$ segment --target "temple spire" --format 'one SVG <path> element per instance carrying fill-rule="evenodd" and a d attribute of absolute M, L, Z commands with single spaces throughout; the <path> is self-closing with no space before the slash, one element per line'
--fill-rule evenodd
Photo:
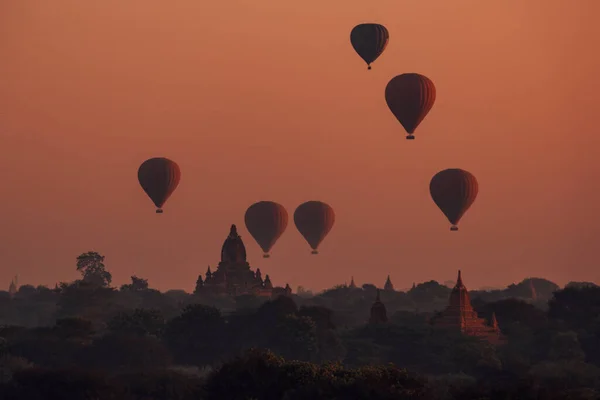
<path fill-rule="evenodd" d="M 272 289 L 273 287 L 272 283 L 268 274 L 265 277 L 264 284 L 264 288 L 268 289 Z"/>
<path fill-rule="evenodd" d="M 356 284 L 355 284 L 353 276 L 351 278 L 350 286 L 348 287 L 352 288 L 356 288 Z"/>
<path fill-rule="evenodd" d="M 391 281 L 390 276 L 391 275 L 388 275 L 384 286 L 384 290 L 389 291 L 394 291 L 394 287 Z"/>
<path fill-rule="evenodd" d="M 458 275 L 456 285 L 458 287 L 464 286 L 462 279 L 461 272 L 461 270 L 458 270 Z"/>
<path fill-rule="evenodd" d="M 491 325 L 494 329 L 499 330 L 498 322 L 497 321 L 495 312 L 493 312 L 491 320 Z"/>
<path fill-rule="evenodd" d="M 224 242 L 221 252 L 221 263 L 219 264 L 226 263 L 234 264 L 237 263 L 246 263 L 246 250 L 242 240 L 240 236 L 237 231 L 236 224 L 231 224 L 230 231 L 228 236 Z"/>
<path fill-rule="evenodd" d="M 195 288 L 193 293 L 195 294 L 199 294 L 202 290 L 203 285 L 204 287 L 204 282 L 201 275 L 199 275 L 197 279 Z"/>
<path fill-rule="evenodd" d="M 14 297 L 18 290 L 18 278 L 16 275 L 15 278 L 12 279 L 9 285 L 9 290 L 8 288 L 9 295 L 12 299 Z"/>
<path fill-rule="evenodd" d="M 381 302 L 380 297 L 380 291 L 381 290 L 377 289 L 376 299 L 371 308 L 369 323 L 374 324 L 386 323 L 388 321 L 386 309 L 385 305 Z"/>

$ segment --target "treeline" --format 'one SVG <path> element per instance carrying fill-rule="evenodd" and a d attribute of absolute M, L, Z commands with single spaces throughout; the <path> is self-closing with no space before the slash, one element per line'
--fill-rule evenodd
<path fill-rule="evenodd" d="M 133 275 L 131 283 L 123 285 L 119 288 L 110 287 L 108 282 L 97 281 L 89 277 L 72 283 L 62 283 L 55 288 L 40 286 L 22 285 L 11 298 L 10 293 L 0 291 L 0 324 L 30 327 L 53 325 L 59 319 L 78 316 L 100 324 L 120 312 L 127 312 L 138 308 L 159 310 L 168 319 L 176 316 L 185 305 L 200 304 L 216 307 L 225 314 L 257 308 L 269 298 L 246 295 L 235 297 L 212 295 L 208 293 L 187 293 L 182 290 L 171 290 L 163 292 L 150 288 L 146 280 Z M 371 307 L 375 299 L 377 288 L 374 284 L 365 284 L 359 288 L 353 289 L 345 285 L 340 285 L 315 295 L 301 291 L 291 296 L 299 306 L 322 306 L 334 311 L 334 320 L 337 325 L 347 327 L 356 327 L 368 320 Z M 382 291 L 381 298 L 387 309 L 389 315 L 399 312 L 430 314 L 442 310 L 447 306 L 451 288 L 434 281 L 429 281 L 417 285 L 409 291 Z M 521 299 L 541 309 L 546 309 L 549 300 L 558 286 L 546 280 L 536 278 L 508 286 L 505 290 L 485 291 L 469 291 L 474 304 L 513 298 Z M 531 298 L 530 280 L 534 282 L 537 294 L 535 299 Z"/>
<path fill-rule="evenodd" d="M 131 276 L 131 282 L 118 288 L 111 287 L 112 276 L 104 264 L 105 257 L 96 252 L 86 252 L 77 257 L 76 269 L 81 275 L 81 279 L 70 283 L 61 283 L 52 288 L 42 286 L 22 285 L 15 294 L 0 291 L 0 324 L 30 327 L 54 325 L 57 320 L 70 317 L 81 317 L 100 325 L 119 312 L 125 312 L 140 308 L 158 310 L 167 319 L 176 316 L 184 306 L 191 304 L 202 304 L 216 307 L 225 314 L 258 307 L 268 299 L 247 295 L 235 297 L 217 296 L 198 289 L 191 294 L 181 290 L 171 290 L 164 293 L 149 287 L 147 279 Z M 345 285 L 340 285 L 316 295 L 299 289 L 292 297 L 298 305 L 327 307 L 334 312 L 334 322 L 339 326 L 356 327 L 368 320 L 370 308 L 375 298 L 377 287 L 372 284 L 364 284 L 359 288 L 351 288 Z M 432 280 L 418 284 L 408 291 L 383 291 L 382 298 L 390 315 L 400 311 L 432 314 L 447 307 L 451 288 Z M 532 278 L 509 286 L 503 290 L 481 291 L 470 291 L 471 297 L 475 303 L 490 302 L 510 298 L 520 298 L 543 309 L 547 309 L 547 302 L 559 287 L 552 282 L 539 278 Z"/>
<path fill-rule="evenodd" d="M 366 324 L 378 288 L 368 283 L 357 289 L 342 285 L 316 295 L 305 293 L 270 300 L 247 295 L 236 298 L 180 291 L 160 292 L 150 288 L 146 280 L 136 277 L 118 289 L 110 286 L 112 278 L 99 254 L 90 252 L 79 256 L 77 266 L 83 278 L 51 288 L 22 285 L 14 295 L 0 294 L 0 399 L 175 399 L 413 399 L 600 399 L 600 288 L 589 283 L 571 284 L 561 290 L 551 282 L 541 279 L 527 280 L 498 291 L 470 292 L 476 312 L 488 321 L 494 313 L 508 343 L 497 347 L 458 333 L 433 328 L 429 322 L 435 312 L 446 307 L 451 289 L 434 281 L 420 283 L 407 292 L 383 291 L 380 296 L 388 311 L 389 323 L 376 325 Z"/>
<path fill-rule="evenodd" d="M 62 301 L 79 299 L 70 311 L 85 310 L 95 321 L 76 316 L 61 318 L 52 326 L 29 328 L 8 325 L 1 329 L 0 398 L 13 399 L 92 398 L 197 399 L 207 398 L 248 399 L 344 398 L 370 399 L 407 398 L 462 399 L 473 398 L 598 398 L 600 387 L 600 287 L 569 288 L 555 292 L 545 311 L 521 300 L 506 299 L 495 302 L 479 302 L 476 307 L 482 317 L 488 318 L 495 313 L 503 333 L 508 336 L 508 344 L 498 347 L 458 334 L 432 328 L 426 314 L 409 311 L 393 312 L 389 323 L 381 325 L 361 325 L 346 328 L 335 323 L 335 312 L 323 306 L 308 305 L 298 306 L 292 298 L 284 297 L 226 314 L 212 306 L 190 303 L 168 318 L 157 308 L 141 308 L 118 312 L 102 321 L 116 291 L 100 287 L 79 284 L 61 289 Z M 144 289 L 135 294 L 143 299 Z M 272 353 L 250 349 L 269 349 Z"/>

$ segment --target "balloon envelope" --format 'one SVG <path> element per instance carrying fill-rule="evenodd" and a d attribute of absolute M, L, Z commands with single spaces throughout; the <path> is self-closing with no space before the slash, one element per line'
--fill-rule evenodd
<path fill-rule="evenodd" d="M 245 223 L 248 231 L 259 245 L 264 253 L 263 257 L 267 258 L 271 249 L 279 238 L 284 232 L 287 227 L 288 221 L 288 214 L 285 208 L 281 205 L 275 202 L 269 201 L 260 201 L 250 206 L 245 213 Z"/>
<path fill-rule="evenodd" d="M 358 54 L 367 64 L 369 69 L 371 69 L 370 64 L 374 62 L 384 51 L 389 41 L 389 32 L 383 25 L 372 23 L 366 23 L 364 24 L 359 24 L 352 29 L 350 36 L 351 43 L 354 49 Z"/>
<path fill-rule="evenodd" d="M 294 222 L 298 230 L 308 243 L 312 249 L 312 254 L 318 254 L 317 250 L 320 244 L 331 230 L 335 221 L 335 214 L 333 209 L 328 204 L 318 201 L 309 201 L 298 206 L 294 213 Z"/>
<path fill-rule="evenodd" d="M 474 175 L 467 171 L 460 169 L 447 169 L 437 173 L 431 180 L 430 185 L 430 193 L 433 200 L 453 225 L 451 230 L 459 230 L 456 226 L 462 217 L 474 202 L 478 193 L 478 183 Z"/>
<path fill-rule="evenodd" d="M 436 98 L 436 90 L 432 81 L 428 78 L 422 75 L 415 73 L 406 73 L 397 76 L 390 80 L 385 89 L 385 97 L 388 107 L 407 132 L 409 140 L 414 138 L 413 134 L 419 125 L 427 115 L 433 106 Z"/>
<path fill-rule="evenodd" d="M 142 163 L 138 170 L 138 179 L 142 188 L 157 208 L 157 213 L 162 213 L 162 207 L 178 186 L 180 180 L 181 174 L 179 166 L 173 161 L 163 157 L 158 157 L 149 159 Z"/>

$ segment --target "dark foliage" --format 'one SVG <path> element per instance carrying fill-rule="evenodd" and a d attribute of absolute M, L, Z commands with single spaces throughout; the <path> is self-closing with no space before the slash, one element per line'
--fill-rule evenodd
<path fill-rule="evenodd" d="M 32 368 L 14 374 L 12 381 L 2 387 L 2 398 L 8 400 L 76 400 L 118 399 L 120 394 L 119 389 L 109 383 L 104 375 L 79 369 L 61 369 L 51 370 Z"/>
<path fill-rule="evenodd" d="M 110 277 L 98 253 L 87 253 L 77 263 L 84 279 L 52 289 L 25 285 L 13 296 L 0 296 L 0 400 L 75 399 L 176 399 L 279 399 L 287 400 L 306 399 L 600 399 L 600 288 L 590 284 L 573 284 L 561 291 L 551 282 L 535 277 L 501 290 L 471 292 L 472 302 L 480 317 L 490 320 L 494 314 L 509 342 L 499 347 L 458 333 L 431 327 L 430 317 L 447 305 L 449 288 L 434 281 L 419 284 L 407 292 L 383 291 L 380 298 L 387 308 L 389 323 L 374 326 L 366 323 L 378 288 L 367 283 L 361 288 L 337 287 L 315 296 L 283 296 L 268 300 L 251 295 L 232 297 L 186 293 L 178 289 L 164 293 L 149 288 L 146 279 L 135 277 L 119 290 L 109 287 Z M 529 299 L 534 284 L 537 300 Z"/>
<path fill-rule="evenodd" d="M 228 363 L 209 377 L 206 387 L 206 399 L 224 399 L 239 400 L 253 398 L 266 400 L 319 398 L 328 399 L 338 398 L 357 399 L 393 399 L 397 398 L 412 399 L 423 398 L 426 392 L 425 381 L 393 366 L 381 366 L 365 367 L 355 370 L 348 370 L 338 364 L 317 365 L 304 362 L 287 362 L 271 353 L 252 349 L 247 354 Z"/>

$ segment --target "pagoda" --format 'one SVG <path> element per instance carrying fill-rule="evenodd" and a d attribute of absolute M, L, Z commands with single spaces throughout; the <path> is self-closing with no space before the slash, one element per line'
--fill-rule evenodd
<path fill-rule="evenodd" d="M 488 325 L 484 319 L 478 317 L 477 313 L 472 307 L 469 294 L 467 289 L 463 283 L 460 270 L 459 270 L 456 284 L 452 290 L 449 300 L 449 306 L 442 312 L 432 319 L 432 323 L 435 327 L 451 329 L 458 331 L 465 335 L 477 337 L 481 339 L 486 340 L 493 344 L 501 344 L 505 342 L 505 338 L 501 333 L 496 320 L 495 313 L 492 317 L 491 325 Z"/>
<path fill-rule="evenodd" d="M 8 291 L 10 298 L 13 298 L 16 294 L 18 290 L 18 278 L 16 275 L 15 278 L 11 280 L 10 284 L 9 285 Z"/>
<path fill-rule="evenodd" d="M 352 289 L 356 289 L 357 287 L 354 280 L 353 276 L 352 275 L 350 285 L 348 287 Z"/>
<path fill-rule="evenodd" d="M 241 237 L 237 232 L 236 225 L 231 225 L 229 236 L 225 240 L 221 252 L 221 260 L 213 273 L 209 265 L 203 281 L 200 275 L 196 284 L 195 293 L 200 294 L 208 292 L 236 296 L 246 294 L 251 294 L 263 297 L 270 297 L 274 295 L 291 295 L 291 288 L 287 284 L 285 288 L 274 287 L 269 276 L 265 275 L 264 281 L 261 272 L 257 267 L 256 272 L 253 272 L 246 258 L 246 249 Z"/>
<path fill-rule="evenodd" d="M 393 291 L 395 290 L 390 278 L 390 274 L 389 276 L 388 274 L 387 279 L 384 285 L 384 290 L 387 291 Z"/>
<path fill-rule="evenodd" d="M 388 322 L 387 314 L 385 305 L 381 302 L 380 297 L 380 291 L 378 288 L 375 301 L 371 308 L 369 323 L 372 324 L 380 324 Z"/>

